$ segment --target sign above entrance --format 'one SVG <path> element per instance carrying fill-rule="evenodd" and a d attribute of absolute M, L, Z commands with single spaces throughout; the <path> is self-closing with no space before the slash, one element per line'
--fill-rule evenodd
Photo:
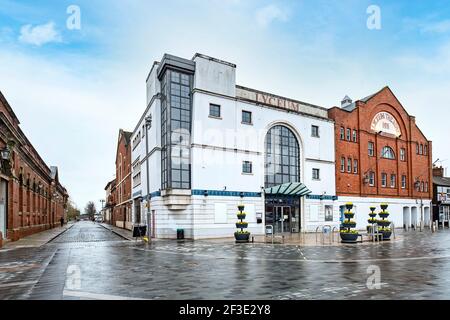
<path fill-rule="evenodd" d="M 390 113 L 386 112 L 381 112 L 376 114 L 376 115 L 372 121 L 371 126 L 371 130 L 375 131 L 376 132 L 382 132 L 390 134 L 400 138 L 401 134 L 401 130 L 399 125 L 396 119 Z"/>

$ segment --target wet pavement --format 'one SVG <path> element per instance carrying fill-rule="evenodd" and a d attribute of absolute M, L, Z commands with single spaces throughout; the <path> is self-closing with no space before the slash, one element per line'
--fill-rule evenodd
<path fill-rule="evenodd" d="M 239 300 L 254 299 L 450 299 L 450 229 L 432 233 L 428 230 L 403 233 L 394 241 L 377 244 L 305 247 L 289 245 L 251 244 L 238 245 L 228 241 L 198 241 L 194 242 L 156 241 L 149 245 L 126 240 L 101 226 L 91 222 L 80 222 L 50 242 L 38 248 L 19 248 L 12 250 L 0 250 L 0 299 L 235 299 Z"/>

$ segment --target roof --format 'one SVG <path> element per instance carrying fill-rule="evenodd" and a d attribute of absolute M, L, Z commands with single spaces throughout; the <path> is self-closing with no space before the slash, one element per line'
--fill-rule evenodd
<path fill-rule="evenodd" d="M 52 166 L 50 167 L 51 173 L 51 179 L 54 180 L 55 180 L 56 176 L 57 178 L 58 172 L 58 167 L 54 166 Z"/>
<path fill-rule="evenodd" d="M 293 182 L 295 183 L 287 183 L 269 188 L 265 188 L 265 194 L 274 195 L 298 196 L 304 196 L 312 193 L 303 183 L 297 182 Z"/>
<path fill-rule="evenodd" d="M 114 180 L 109 181 L 106 186 L 104 190 L 107 190 L 110 185 L 112 186 L 114 182 L 115 184 L 116 179 L 112 179 Z"/>
<path fill-rule="evenodd" d="M 441 177 L 433 176 L 433 182 L 435 185 L 444 186 L 449 186 L 450 188 L 450 177 Z"/>
<path fill-rule="evenodd" d="M 125 139 L 127 146 L 130 143 L 132 134 L 133 134 L 132 132 L 124 131 L 123 130 L 123 135 Z"/>
<path fill-rule="evenodd" d="M 372 94 L 363 98 L 344 107 L 342 107 L 342 109 L 350 112 L 356 109 L 356 102 L 360 101 L 366 103 L 372 98 L 375 96 L 387 87 L 385 87 L 375 93 Z M 347 96 L 343 99 L 345 100 L 346 98 L 351 99 Z"/>

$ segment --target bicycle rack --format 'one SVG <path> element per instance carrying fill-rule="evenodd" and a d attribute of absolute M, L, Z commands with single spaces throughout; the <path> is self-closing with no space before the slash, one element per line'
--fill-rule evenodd
<path fill-rule="evenodd" d="M 334 242 L 334 233 L 336 232 L 338 233 L 340 229 L 339 228 L 335 226 L 335 228 L 334 226 L 331 232 L 332 242 L 333 244 Z"/>
<path fill-rule="evenodd" d="M 391 221 L 390 228 L 391 228 L 394 239 L 396 239 L 395 228 L 395 224 L 392 222 Z"/>

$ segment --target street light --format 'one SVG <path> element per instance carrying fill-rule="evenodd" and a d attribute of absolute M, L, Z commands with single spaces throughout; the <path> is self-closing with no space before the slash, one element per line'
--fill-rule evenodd
<path fill-rule="evenodd" d="M 149 166 L 148 145 L 148 132 L 152 125 L 152 116 L 151 114 L 145 118 L 146 138 L 146 156 L 145 154 L 146 162 L 146 169 L 147 195 L 146 197 L 147 201 L 146 205 L 147 209 L 147 232 L 148 240 L 151 241 L 151 217 L 150 202 L 151 198 L 150 191 L 149 170 Z"/>

